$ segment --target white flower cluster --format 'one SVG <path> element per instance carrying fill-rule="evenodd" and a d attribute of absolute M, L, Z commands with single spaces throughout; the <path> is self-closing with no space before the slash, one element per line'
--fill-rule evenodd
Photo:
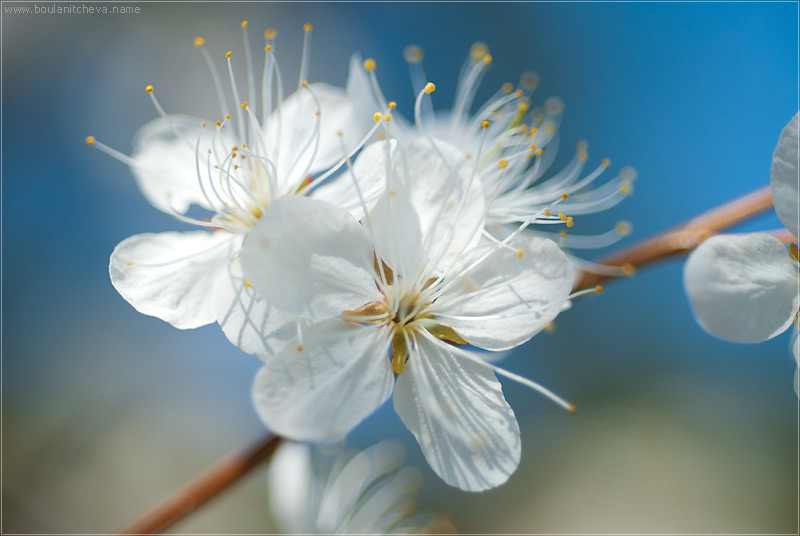
<path fill-rule="evenodd" d="M 715 236 L 703 243 L 690 256 L 684 268 L 684 284 L 697 320 L 706 331 L 723 339 L 744 343 L 755 343 L 770 339 L 784 332 L 793 324 L 797 329 L 800 312 L 800 255 L 796 244 L 791 244 L 788 249 L 779 239 L 767 234 L 756 233 L 742 236 Z M 774 208 L 779 218 L 796 240 L 799 234 L 800 222 L 800 154 L 798 149 L 800 113 L 792 118 L 782 132 L 773 155 L 770 186 L 772 191 Z M 800 340 L 795 329 L 792 351 L 800 367 Z M 799 375 L 795 373 L 795 389 L 800 396 Z"/>
<path fill-rule="evenodd" d="M 135 235 L 121 242 L 111 255 L 110 273 L 113 286 L 138 310 L 185 330 L 217 322 L 233 344 L 265 361 L 252 386 L 257 411 L 270 430 L 290 439 L 315 441 L 341 438 L 392 396 L 396 412 L 418 441 L 429 464 L 449 485 L 474 492 L 502 485 L 518 467 L 521 451 L 519 427 L 495 374 L 503 375 L 541 392 L 572 412 L 573 406 L 536 383 L 494 366 L 489 355 L 521 345 L 544 328 L 569 304 L 578 260 L 571 260 L 561 248 L 606 246 L 627 232 L 627 224 L 594 237 L 566 235 L 576 215 L 605 210 L 630 194 L 636 173 L 629 168 L 597 187 L 597 179 L 610 164 L 608 159 L 582 177 L 587 154 L 583 141 L 567 167 L 544 179 L 557 150 L 562 102 L 550 98 L 541 110 L 530 108 L 530 95 L 538 80 L 526 73 L 516 88 L 509 83 L 472 113 L 477 86 L 492 60 L 485 45 L 475 44 L 466 60 L 451 112 L 435 115 L 429 99 L 436 86 L 423 77 L 420 49 L 411 46 L 405 53 L 417 91 L 413 122 L 402 118 L 377 84 L 375 60 L 354 57 L 346 90 L 307 80 L 311 25 L 307 25 L 297 90 L 286 97 L 275 53 L 275 30 L 267 30 L 261 89 L 259 93 L 244 24 L 248 88 L 240 90 L 235 81 L 231 52 L 226 53 L 233 107 L 223 97 L 222 81 L 202 37 L 194 41 L 207 60 L 220 101 L 219 120 L 167 115 L 149 85 L 146 89 L 162 117 L 144 126 L 129 157 L 90 137 L 86 141 L 128 164 L 144 195 L 157 208 L 199 228 L 194 231 Z M 562 233 L 546 232 L 558 225 Z"/>

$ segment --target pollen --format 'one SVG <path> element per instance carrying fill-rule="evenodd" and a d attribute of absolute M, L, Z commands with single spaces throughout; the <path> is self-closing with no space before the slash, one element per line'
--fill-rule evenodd
<path fill-rule="evenodd" d="M 247 101 L 245 101 L 241 104 L 241 108 L 244 109 L 246 109 L 248 106 L 249 105 Z"/>
<path fill-rule="evenodd" d="M 221 121 L 216 121 L 216 126 L 219 127 L 221 126 Z"/>
<path fill-rule="evenodd" d="M 383 115 L 383 114 L 379 112 L 375 112 L 377 113 L 374 113 L 373 118 L 376 123 L 380 121 L 382 119 Z"/>
<path fill-rule="evenodd" d="M 512 92 L 513 90 L 513 86 L 514 85 L 509 82 L 505 82 L 501 87 L 501 89 L 504 93 L 508 94 Z"/>
<path fill-rule="evenodd" d="M 489 127 L 489 121 L 485 120 L 481 123 L 482 128 L 484 128 L 484 129 Z"/>
<path fill-rule="evenodd" d="M 90 135 L 85 138 L 85 141 L 87 145 L 93 145 L 95 142 L 95 137 Z"/>
<path fill-rule="evenodd" d="M 248 24 L 248 22 L 247 20 L 243 20 L 241 23 L 241 28 L 247 28 Z"/>
<path fill-rule="evenodd" d="M 561 198 L 565 200 L 568 199 L 568 193 L 563 193 L 561 196 Z"/>
<path fill-rule="evenodd" d="M 602 293 L 604 289 L 605 288 L 601 285 L 597 285 L 594 290 L 598 293 Z"/>
<path fill-rule="evenodd" d="M 313 30 L 313 27 L 311 23 L 305 23 L 303 27 L 303 30 L 307 32 L 309 32 Z"/>
<path fill-rule="evenodd" d="M 497 165 L 498 163 L 498 167 L 502 169 L 506 168 L 508 164 L 508 161 L 505 159 L 499 159 Z"/>
<path fill-rule="evenodd" d="M 388 104 L 389 108 L 391 109 L 395 109 L 397 105 L 395 101 L 390 101 Z"/>
<path fill-rule="evenodd" d="M 573 217 L 568 217 L 566 222 L 566 226 L 569 228 L 573 227 L 574 225 L 574 221 Z"/>
<path fill-rule="evenodd" d="M 567 220 L 567 215 L 562 212 L 560 213 L 558 213 L 558 217 L 559 217 L 561 221 L 566 222 Z"/>
<path fill-rule="evenodd" d="M 363 65 L 364 69 L 368 72 L 371 72 L 375 70 L 377 66 L 376 61 L 372 58 L 368 58 L 364 60 Z"/>
<path fill-rule="evenodd" d="M 269 28 L 265 30 L 265 34 L 264 34 L 266 39 L 271 40 L 275 39 L 277 34 L 276 30 L 273 28 Z"/>
<path fill-rule="evenodd" d="M 302 352 L 304 350 L 304 346 L 302 344 L 298 344 L 296 348 L 297 352 Z"/>
<path fill-rule="evenodd" d="M 269 52 L 270 51 L 272 50 L 272 46 L 268 44 L 268 45 L 265 46 L 265 51 Z"/>
<path fill-rule="evenodd" d="M 549 208 L 545 208 L 547 209 L 544 209 L 544 216 L 546 217 L 550 217 L 551 215 L 551 210 Z"/>
<path fill-rule="evenodd" d="M 227 53 L 226 51 L 226 55 L 225 53 L 226 58 L 231 58 L 232 56 L 232 51 L 228 51 Z"/>
<path fill-rule="evenodd" d="M 532 145 L 529 147 L 530 151 L 531 151 L 535 152 L 537 149 L 536 145 Z"/>
<path fill-rule="evenodd" d="M 145 89 L 146 89 L 146 92 L 151 93 L 152 93 L 154 89 L 152 85 L 147 85 Z"/>
<path fill-rule="evenodd" d="M 197 36 L 199 37 L 195 37 L 193 42 L 195 47 L 199 47 L 198 48 L 203 46 L 205 42 L 205 40 L 203 37 Z"/>
<path fill-rule="evenodd" d="M 425 93 L 430 94 L 435 91 L 436 87 L 434 83 L 430 82 L 429 82 L 425 85 L 424 89 Z"/>
<path fill-rule="evenodd" d="M 521 249 L 517 249 L 516 252 L 517 259 L 522 259 L 523 255 L 523 250 Z"/>
<path fill-rule="evenodd" d="M 605 158 L 601 161 L 601 165 L 604 167 L 609 167 L 611 162 L 610 163 L 610 159 L 606 158 Z"/>
<path fill-rule="evenodd" d="M 485 54 L 482 59 L 486 64 L 490 64 L 491 63 L 493 58 L 492 58 L 491 54 Z"/>
<path fill-rule="evenodd" d="M 225 117 L 226 120 L 230 120 L 231 117 L 230 114 L 226 114 Z"/>
<path fill-rule="evenodd" d="M 242 146 L 242 148 L 246 149 L 247 148 L 247 144 L 245 143 L 243 143 Z"/>

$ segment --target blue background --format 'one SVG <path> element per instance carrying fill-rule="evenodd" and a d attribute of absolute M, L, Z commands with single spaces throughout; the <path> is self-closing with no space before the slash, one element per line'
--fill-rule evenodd
<path fill-rule="evenodd" d="M 635 195 L 609 213 L 580 219 L 574 232 L 599 233 L 623 218 L 635 224 L 626 245 L 768 183 L 771 156 L 781 130 L 798 109 L 798 4 L 786 3 L 265 4 L 139 3 L 140 15 L 9 15 L 3 2 L 2 31 L 2 306 L 3 530 L 18 532 L 107 532 L 155 503 L 230 448 L 259 437 L 263 429 L 250 403 L 250 384 L 259 362 L 233 348 L 215 326 L 183 333 L 133 310 L 113 289 L 107 275 L 108 256 L 115 244 L 131 234 L 184 228 L 143 200 L 125 166 L 84 145 L 88 133 L 126 153 L 138 127 L 156 116 L 143 89 L 153 83 L 167 111 L 213 116 L 216 100 L 203 59 L 191 46 L 195 35 L 204 35 L 221 68 L 225 50 L 241 51 L 240 21 L 248 18 L 254 51 L 263 27 L 277 27 L 279 60 L 286 80 L 297 79 L 303 22 L 314 22 L 310 79 L 344 85 L 352 51 L 376 58 L 382 87 L 407 115 L 414 100 L 401 51 L 410 42 L 424 47 L 426 75 L 438 85 L 432 101 L 439 110 L 450 106 L 460 66 L 473 41 L 486 41 L 494 58 L 476 102 L 528 69 L 542 77 L 533 103 L 555 94 L 566 102 L 557 170 L 580 138 L 589 141 L 590 167 L 609 156 L 613 171 L 630 164 L 640 172 Z M 794 532 L 798 530 L 797 399 L 792 388 L 794 367 L 787 333 L 761 345 L 736 345 L 707 336 L 694 321 L 682 288 L 680 260 L 672 260 L 608 285 L 603 295 L 583 300 L 558 318 L 555 333 L 539 335 L 505 361 L 502 366 L 548 385 L 580 407 L 572 417 L 536 394 L 505 381 L 503 386 L 523 431 L 523 464 L 507 485 L 488 494 L 472 495 L 449 489 L 428 471 L 419 506 L 448 511 L 463 532 Z M 264 481 L 259 477 L 217 501 L 178 528 L 187 532 L 268 532 Z M 363 447 L 387 436 L 406 442 L 411 464 L 427 470 L 416 444 L 388 404 L 356 430 L 349 443 Z M 771 212 L 735 229 L 749 232 L 781 225 Z"/>

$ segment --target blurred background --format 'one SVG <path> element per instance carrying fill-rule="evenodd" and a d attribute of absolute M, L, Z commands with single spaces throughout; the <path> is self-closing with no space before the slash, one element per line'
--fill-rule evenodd
<path fill-rule="evenodd" d="M 157 116 L 143 88 L 152 83 L 167 111 L 214 116 L 217 102 L 204 60 L 191 44 L 201 34 L 221 67 L 225 50 L 241 51 L 240 21 L 247 18 L 255 52 L 266 27 L 278 29 L 278 54 L 285 79 L 297 79 L 304 21 L 314 23 L 310 80 L 345 85 L 349 55 L 356 51 L 376 59 L 382 88 L 408 115 L 414 98 L 401 50 L 411 42 L 424 48 L 427 76 L 438 85 L 432 101 L 438 109 L 450 106 L 459 69 L 473 41 L 487 42 L 494 59 L 476 102 L 529 69 L 542 77 L 533 104 L 555 94 L 566 101 L 557 168 L 567 162 L 578 139 L 589 141 L 590 168 L 609 156 L 614 173 L 627 164 L 640 171 L 635 195 L 607 214 L 581 218 L 573 231 L 588 234 L 608 230 L 617 220 L 633 221 L 634 231 L 623 246 L 768 183 L 771 156 L 780 132 L 798 108 L 798 11 L 794 3 L 532 3 L 476 4 L 124 3 L 141 9 L 138 15 L 9 13 L 10 6 L 54 6 L 42 3 L 2 3 L 2 530 L 7 533 L 94 533 L 112 531 L 154 505 L 230 449 L 264 434 L 250 402 L 250 384 L 260 361 L 233 348 L 215 325 L 185 333 L 135 311 L 112 289 L 106 268 L 112 247 L 132 234 L 185 228 L 144 201 L 126 166 L 84 145 L 88 134 L 128 154 L 137 128 Z M 523 465 L 504 487 L 477 496 L 446 487 L 427 467 L 414 440 L 388 404 L 351 434 L 349 445 L 362 448 L 388 436 L 406 443 L 409 463 L 426 473 L 419 508 L 447 511 L 462 533 L 796 533 L 798 529 L 798 401 L 792 387 L 795 366 L 787 333 L 761 345 L 736 345 L 706 335 L 693 319 L 681 283 L 682 262 L 675 259 L 606 286 L 604 294 L 580 301 L 558 318 L 555 332 L 541 335 L 511 355 L 502 366 L 547 385 L 580 407 L 574 417 L 525 388 L 504 381 L 506 396 L 518 415 L 523 435 Z M 176 532 L 270 533 L 263 470 L 175 528 Z M 771 213 L 737 229 L 745 232 L 780 226 Z"/>

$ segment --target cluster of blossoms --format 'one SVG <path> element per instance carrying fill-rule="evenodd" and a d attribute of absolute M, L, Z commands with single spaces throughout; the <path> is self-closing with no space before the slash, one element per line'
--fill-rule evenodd
<path fill-rule="evenodd" d="M 800 310 L 800 256 L 796 242 L 787 247 L 773 235 L 760 233 L 739 236 L 715 236 L 703 243 L 690 256 L 684 268 L 684 284 L 697 320 L 706 331 L 723 339 L 744 343 L 755 343 L 770 339 L 784 332 L 794 323 L 795 329 L 792 348 L 795 359 L 800 367 L 800 340 L 797 333 Z M 773 155 L 770 183 L 776 214 L 796 241 L 800 234 L 800 188 L 799 113 L 792 118 L 782 132 Z M 800 369 L 795 373 L 795 391 L 800 395 Z"/>
<path fill-rule="evenodd" d="M 217 322 L 233 344 L 265 361 L 252 386 L 257 413 L 271 430 L 293 440 L 314 441 L 340 439 L 392 396 L 395 410 L 419 443 L 430 466 L 447 484 L 475 492 L 502 485 L 520 464 L 520 429 L 495 374 L 502 375 L 537 390 L 572 412 L 575 407 L 538 384 L 495 366 L 490 354 L 519 346 L 550 324 L 577 294 L 602 291 L 601 287 L 572 294 L 577 267 L 619 272 L 583 261 L 561 248 L 605 247 L 629 231 L 626 223 L 597 236 L 570 236 L 575 216 L 612 208 L 631 192 L 635 172 L 628 168 L 597 186 L 608 159 L 584 175 L 588 154 L 584 142 L 564 169 L 545 177 L 557 151 L 562 102 L 549 98 L 541 109 L 531 108 L 530 95 L 537 83 L 535 75 L 525 74 L 517 87 L 507 83 L 473 113 L 473 101 L 481 79 L 492 60 L 484 44 L 473 45 L 461 73 L 452 111 L 435 115 L 430 99 L 436 87 L 423 76 L 420 49 L 411 46 L 405 53 L 416 89 L 413 122 L 400 116 L 377 82 L 375 60 L 353 57 L 346 89 L 307 81 L 311 25 L 306 25 L 298 88 L 286 98 L 275 52 L 275 30 L 267 30 L 261 90 L 258 94 L 246 27 L 243 23 L 248 82 L 244 101 L 233 75 L 232 52 L 225 54 L 234 104 L 229 108 L 215 64 L 202 38 L 194 40 L 209 65 L 220 102 L 219 120 L 165 114 L 151 85 L 146 89 L 161 117 L 143 128 L 129 157 L 89 137 L 86 141 L 129 165 L 144 195 L 155 207 L 200 230 L 136 235 L 121 242 L 111 255 L 110 273 L 113 286 L 138 310 L 185 330 Z M 206 218 L 189 215 L 193 204 L 207 212 Z"/>

